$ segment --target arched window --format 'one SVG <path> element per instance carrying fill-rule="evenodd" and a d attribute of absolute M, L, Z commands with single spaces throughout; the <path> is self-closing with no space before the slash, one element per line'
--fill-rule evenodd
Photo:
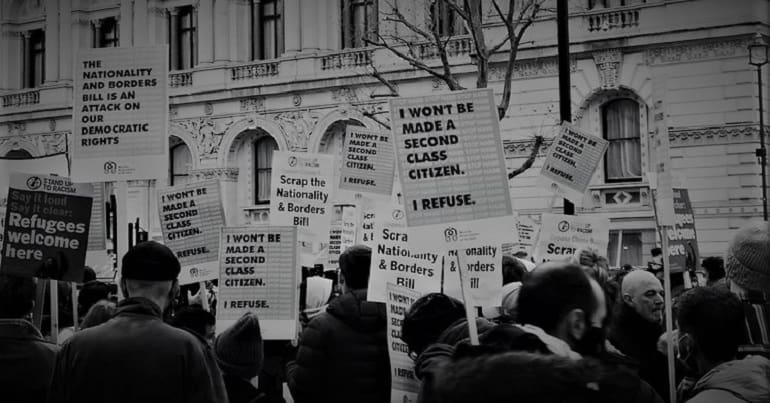
<path fill-rule="evenodd" d="M 357 48 L 367 46 L 364 40 L 367 39 L 375 41 L 378 30 L 378 4 L 377 0 L 342 0 L 340 3 L 342 8 L 341 17 L 342 37 L 342 48 Z"/>
<path fill-rule="evenodd" d="M 639 104 L 634 100 L 626 98 L 620 98 L 608 102 L 602 106 L 603 137 L 610 142 L 605 157 L 605 182 L 641 181 L 642 177 L 640 122 Z"/>
<path fill-rule="evenodd" d="M 188 146 L 184 143 L 180 143 L 171 147 L 170 152 L 170 161 L 169 166 L 170 170 L 169 175 L 170 186 L 185 184 L 189 181 L 189 172 L 192 162 L 192 156 Z"/>
<path fill-rule="evenodd" d="M 276 142 L 270 135 L 263 135 L 256 140 L 254 144 L 254 176 L 255 204 L 264 204 L 269 203 L 271 192 L 271 181 L 273 152 L 279 148 Z"/>
<path fill-rule="evenodd" d="M 325 154 L 330 154 L 338 156 L 342 155 L 345 138 L 346 129 L 348 125 L 363 127 L 364 125 L 357 121 L 352 119 L 348 120 L 340 121 L 335 122 L 328 127 L 319 146 L 319 152 Z"/>
<path fill-rule="evenodd" d="M 431 31 L 436 30 L 441 37 L 448 37 L 462 34 L 462 28 L 461 19 L 447 3 L 447 1 L 453 1 L 451 0 L 435 0 L 430 5 L 430 27 Z"/>
<path fill-rule="evenodd" d="M 14 149 L 16 150 L 11 150 L 3 157 L 6 159 L 28 159 L 33 158 L 31 154 L 27 151 L 23 149 Z"/>

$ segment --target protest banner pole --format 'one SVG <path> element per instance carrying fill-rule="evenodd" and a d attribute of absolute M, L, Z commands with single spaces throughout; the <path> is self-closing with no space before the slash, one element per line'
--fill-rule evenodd
<path fill-rule="evenodd" d="M 44 304 L 45 295 L 47 290 L 48 281 L 44 280 L 42 281 L 38 281 L 36 289 L 36 297 L 34 310 L 32 319 L 33 323 L 37 329 L 42 329 L 42 323 L 45 305 Z"/>
<path fill-rule="evenodd" d="M 660 226 L 659 229 L 661 235 L 663 251 L 664 278 L 665 308 L 665 320 L 667 340 L 667 358 L 668 370 L 669 392 L 670 401 L 675 403 L 676 399 L 675 367 L 674 358 L 672 305 L 671 284 L 670 261 L 668 252 L 669 246 L 667 232 L 668 226 Z"/>
<path fill-rule="evenodd" d="M 72 283 L 72 292 L 71 296 L 72 302 L 73 326 L 74 331 L 78 331 L 78 325 L 79 321 L 78 314 L 78 296 L 77 283 Z"/>
<path fill-rule="evenodd" d="M 59 313 L 58 308 L 58 288 L 56 280 L 49 280 L 50 288 L 50 324 L 51 332 L 50 339 L 54 344 L 58 344 Z"/>
<path fill-rule="evenodd" d="M 445 271 L 445 258 L 446 257 L 442 256 L 441 270 L 440 287 L 440 294 L 444 294 Z"/>
<path fill-rule="evenodd" d="M 480 344 L 476 319 L 476 310 L 472 303 L 472 299 L 467 297 L 467 291 L 465 283 L 465 277 L 463 274 L 463 268 L 460 256 L 463 252 L 462 250 L 457 250 L 456 257 L 458 266 L 458 270 L 460 278 L 461 294 L 462 292 L 469 331 L 469 338 L 472 345 L 476 346 Z"/>
<path fill-rule="evenodd" d="M 128 215 L 127 210 L 128 190 L 127 181 L 115 181 L 116 204 L 115 209 L 117 217 L 116 223 L 117 231 L 114 232 L 117 236 L 116 247 L 116 258 L 118 265 L 118 271 L 116 277 L 119 301 L 127 297 L 122 294 L 122 290 L 120 286 L 122 267 L 122 257 L 128 250 L 128 240 L 127 233 L 123 232 L 123 236 L 119 235 L 128 228 Z"/>
<path fill-rule="evenodd" d="M 210 307 L 208 301 L 206 283 L 205 281 L 200 281 L 202 282 L 199 282 L 200 289 L 199 290 L 199 294 L 201 299 L 201 303 L 203 308 L 206 312 L 210 312 Z"/>

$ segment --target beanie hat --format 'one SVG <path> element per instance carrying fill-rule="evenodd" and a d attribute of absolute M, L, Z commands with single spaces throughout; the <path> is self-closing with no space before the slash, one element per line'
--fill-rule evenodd
<path fill-rule="evenodd" d="M 402 323 L 401 338 L 412 350 L 418 353 L 430 345 L 437 342 L 440 335 L 456 321 L 465 317 L 465 309 L 463 303 L 456 299 L 440 293 L 430 293 L 421 297 L 412 304 L 406 312 Z"/>
<path fill-rule="evenodd" d="M 354 289 L 363 289 L 367 288 L 369 277 L 371 258 L 371 248 L 364 245 L 353 245 L 342 252 L 338 260 L 339 267 L 349 288 Z"/>
<path fill-rule="evenodd" d="M 727 278 L 743 288 L 751 290 L 770 290 L 770 223 L 762 221 L 756 221 L 741 229 L 736 233 L 729 247 L 725 266 Z"/>
<path fill-rule="evenodd" d="M 137 244 L 124 255 L 122 261 L 122 277 L 128 279 L 150 281 L 169 281 L 176 280 L 180 272 L 181 268 L 179 261 L 172 251 L 166 246 L 154 241 L 148 241 Z"/>
<path fill-rule="evenodd" d="M 225 331 L 216 337 L 214 344 L 216 359 L 223 373 L 247 379 L 255 378 L 262 369 L 264 356 L 262 337 L 258 317 L 253 313 L 247 312 Z"/>

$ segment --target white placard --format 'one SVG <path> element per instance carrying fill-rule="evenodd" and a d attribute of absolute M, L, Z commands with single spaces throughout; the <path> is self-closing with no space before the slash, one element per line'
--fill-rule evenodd
<path fill-rule="evenodd" d="M 401 339 L 402 323 L 406 312 L 409 308 L 421 295 L 417 292 L 388 282 L 386 299 L 387 309 L 387 332 L 391 370 L 391 403 L 416 402 L 420 386 L 420 382 L 414 374 L 414 362 L 409 356 L 409 348 Z"/>
<path fill-rule="evenodd" d="M 609 219 L 605 217 L 561 215 L 553 214 L 543 214 L 542 219 L 540 233 L 534 254 L 537 262 L 552 261 L 560 261 L 573 256 L 578 250 L 586 248 L 596 251 L 599 255 L 606 256 L 609 239 Z"/>

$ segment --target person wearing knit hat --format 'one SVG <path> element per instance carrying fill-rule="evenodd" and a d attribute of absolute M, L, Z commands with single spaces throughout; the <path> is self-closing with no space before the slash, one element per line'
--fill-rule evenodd
<path fill-rule="evenodd" d="M 262 401 L 265 395 L 252 385 L 251 380 L 257 376 L 262 369 L 264 357 L 264 349 L 258 317 L 253 313 L 247 312 L 230 327 L 215 338 L 214 349 L 217 362 L 222 372 L 230 403 L 242 403 Z"/>
<path fill-rule="evenodd" d="M 739 348 L 739 357 L 744 357 L 748 355 L 762 355 L 770 359 L 770 303 L 768 297 L 770 293 L 770 223 L 758 220 L 752 222 L 738 231 L 734 236 L 729 245 L 725 265 L 726 276 L 730 290 L 740 299 L 746 312 L 752 312 L 752 315 L 746 315 L 746 337 L 743 344 Z"/>
<path fill-rule="evenodd" d="M 158 403 L 179 402 L 227 402 L 227 394 L 222 376 L 213 353 L 206 343 L 187 331 L 173 327 L 162 320 L 163 313 L 170 305 L 179 289 L 177 279 L 180 269 L 179 261 L 169 248 L 159 243 L 151 241 L 137 244 L 122 257 L 120 286 L 126 298 L 118 304 L 116 314 L 106 323 L 75 333 L 62 348 L 58 357 L 49 393 L 49 403 L 69 402 Z"/>

